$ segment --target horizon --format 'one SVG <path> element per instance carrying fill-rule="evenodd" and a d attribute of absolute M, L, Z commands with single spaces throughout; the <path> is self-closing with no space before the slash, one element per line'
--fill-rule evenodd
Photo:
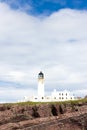
<path fill-rule="evenodd" d="M 0 0 L 0 18 L 1 16 L 0 23 L 0 93 L 1 97 L 0 98 L 0 102 L 7 102 L 16 101 L 21 99 L 25 96 L 31 96 L 37 94 L 37 80 L 38 74 L 41 70 L 45 75 L 45 86 L 46 94 L 49 94 L 54 88 L 58 91 L 67 90 L 71 92 L 77 96 L 83 97 L 87 95 L 87 30 L 87 1 L 85 0 L 54 0 L 55 1 L 49 0 L 40 0 L 42 1 L 32 0 L 29 1 L 25 0 Z"/>

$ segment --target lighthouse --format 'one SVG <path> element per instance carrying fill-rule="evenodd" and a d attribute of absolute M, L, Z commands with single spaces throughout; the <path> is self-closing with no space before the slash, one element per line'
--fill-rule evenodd
<path fill-rule="evenodd" d="M 43 99 L 44 97 L 44 75 L 40 70 L 40 73 L 38 75 L 38 97 Z"/>
<path fill-rule="evenodd" d="M 45 95 L 44 86 L 44 72 L 43 74 L 41 70 L 38 74 L 38 78 L 36 79 L 38 79 L 38 83 L 37 90 L 38 94 L 33 96 L 32 94 L 32 97 L 27 97 L 25 96 L 24 100 L 21 102 L 25 101 L 40 102 L 52 102 L 63 101 L 74 100 L 77 98 L 75 97 L 71 94 L 70 93 L 70 92 L 66 90 L 62 91 L 57 91 L 55 88 L 54 90 L 49 97 L 47 94 L 47 96 Z"/>

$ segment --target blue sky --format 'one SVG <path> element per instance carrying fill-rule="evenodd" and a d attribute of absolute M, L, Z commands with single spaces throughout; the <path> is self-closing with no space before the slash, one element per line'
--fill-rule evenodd
<path fill-rule="evenodd" d="M 55 88 L 60 91 L 66 89 L 70 91 L 79 96 L 83 96 L 87 95 L 87 4 L 86 0 L 82 1 L 83 0 L 44 0 L 40 1 L 36 0 L 0 0 L 0 102 L 17 101 L 15 100 L 21 99 L 25 96 L 31 96 L 37 94 L 37 84 L 38 86 L 37 78 L 39 71 L 43 71 L 45 75 L 45 89 L 48 94 Z"/>
<path fill-rule="evenodd" d="M 49 15 L 56 11 L 57 11 L 64 8 L 76 9 L 81 10 L 87 10 L 87 1 L 85 0 L 39 0 L 41 1 L 37 0 L 1 0 L 1 1 L 6 3 L 10 5 L 11 7 L 11 8 L 15 9 L 19 9 L 20 8 L 27 12 L 28 13 L 32 13 L 30 14 L 37 15 L 44 14 Z"/>

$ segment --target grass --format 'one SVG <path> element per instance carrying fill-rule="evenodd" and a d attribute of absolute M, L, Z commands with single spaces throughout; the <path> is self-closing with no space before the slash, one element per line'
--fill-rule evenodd
<path fill-rule="evenodd" d="M 54 102 L 25 102 L 11 103 L 7 103 L 3 105 L 7 106 L 10 105 L 8 106 L 13 105 L 35 105 L 48 104 L 61 104 L 68 105 L 66 104 L 76 105 L 80 103 L 85 104 L 83 103 L 87 103 L 87 99 L 83 98 L 85 99 L 75 100 L 68 101 Z"/>

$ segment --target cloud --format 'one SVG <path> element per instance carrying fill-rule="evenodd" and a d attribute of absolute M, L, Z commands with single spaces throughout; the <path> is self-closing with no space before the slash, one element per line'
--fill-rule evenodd
<path fill-rule="evenodd" d="M 15 0 L 10 0 L 12 1 L 8 0 L 0 0 L 0 2 L 4 3 L 4 2 L 10 6 L 12 8 L 16 10 L 16 9 L 24 12 L 27 12 L 32 10 L 32 6 L 31 8 L 30 3 L 28 4 L 26 1 L 24 2 L 20 0 L 21 1 Z"/>
<path fill-rule="evenodd" d="M 1 88 L 0 86 L 0 103 L 6 102 L 4 103 L 8 102 L 12 102 L 21 101 L 23 100 L 25 96 L 30 97 L 36 95 L 34 94 L 38 94 L 34 91 L 36 90 L 34 88 L 32 92 L 31 88 L 27 89 L 23 88 L 19 89 L 21 88 L 16 88 L 10 87 L 6 88 L 7 86 L 5 88 Z"/>
<path fill-rule="evenodd" d="M 78 96 L 79 97 L 85 97 L 87 94 L 87 89 L 80 89 L 82 90 L 77 90 L 73 91 L 74 95 Z"/>
<path fill-rule="evenodd" d="M 40 18 L 42 17 L 35 17 L 25 13 L 20 10 L 12 10 L 8 5 L 4 3 L 0 3 L 0 58 L 0 80 L 4 82 L 11 82 L 12 86 L 15 82 L 15 84 L 19 84 L 20 87 L 20 91 L 23 90 L 29 86 L 33 93 L 35 87 L 35 91 L 36 91 L 37 85 L 37 75 L 41 69 L 45 74 L 45 80 L 46 90 L 50 91 L 54 89 L 55 87 L 57 90 L 64 89 L 68 89 L 72 91 L 76 90 L 87 89 L 87 85 L 86 87 L 87 81 L 87 47 L 87 12 L 85 11 L 80 11 L 68 9 L 63 9 L 55 13 L 54 12 L 51 16 Z M 1 86 L 3 87 L 5 91 L 2 95 L 3 95 L 4 97 L 7 92 L 6 86 L 5 85 Z M 12 89 L 15 90 L 15 87 Z M 31 92 L 29 92 L 30 96 Z M 23 92 L 22 95 L 24 95 Z"/>

